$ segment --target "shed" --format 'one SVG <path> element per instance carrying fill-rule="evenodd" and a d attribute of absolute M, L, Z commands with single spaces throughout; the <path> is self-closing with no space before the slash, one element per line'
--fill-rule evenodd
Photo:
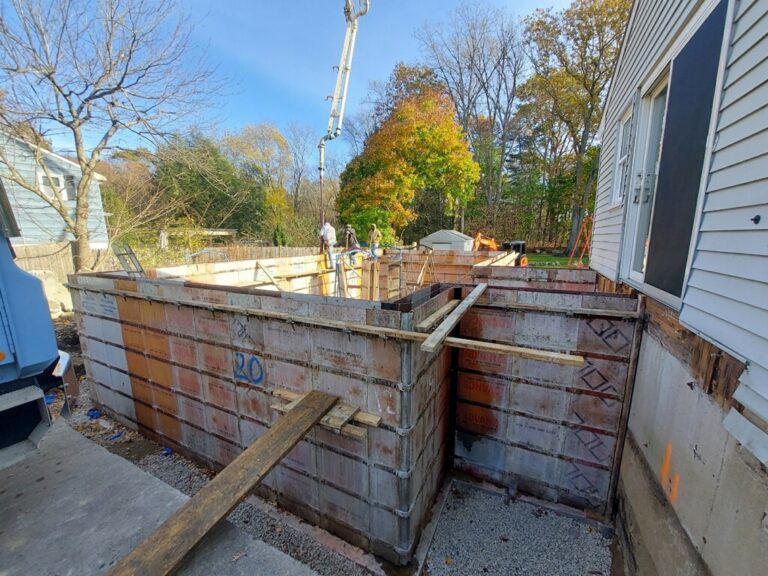
<path fill-rule="evenodd" d="M 457 231 L 445 229 L 439 230 L 423 238 L 419 242 L 420 246 L 432 248 L 434 250 L 472 251 L 473 241 L 472 237 Z"/>

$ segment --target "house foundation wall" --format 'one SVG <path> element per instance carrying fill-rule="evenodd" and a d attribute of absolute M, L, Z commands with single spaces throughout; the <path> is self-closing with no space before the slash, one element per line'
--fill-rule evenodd
<path fill-rule="evenodd" d="M 632 574 L 653 575 L 711 574 L 715 576 L 745 576 L 763 573 L 768 565 L 768 473 L 752 455 L 738 444 L 723 427 L 724 410 L 715 396 L 704 391 L 696 374 L 657 335 L 646 329 L 641 348 L 619 486 L 619 522 L 625 535 L 625 554 Z"/>
<path fill-rule="evenodd" d="M 679 324 L 677 312 L 652 299 L 647 299 L 642 339 L 619 484 L 617 521 L 630 574 L 644 575 L 671 575 L 702 574 L 738 576 L 763 573 L 768 562 L 768 471 L 724 429 L 723 419 L 734 402 L 733 396 L 744 368 L 743 363 Z M 599 276 L 598 290 L 633 294 L 632 289 Z"/>
<path fill-rule="evenodd" d="M 264 481 L 261 491 L 301 516 L 397 564 L 408 563 L 445 470 L 448 421 L 450 353 L 423 354 L 413 342 L 295 322 L 279 314 L 407 330 L 419 307 L 408 305 L 409 312 L 382 309 L 381 303 L 201 285 L 177 280 L 128 279 L 106 275 L 77 275 L 70 278 L 83 354 L 96 402 L 147 436 L 214 467 L 224 467 L 271 426 L 280 414 L 270 407 L 280 402 L 272 393 L 278 388 L 300 393 L 318 389 L 338 397 L 341 401 L 383 418 L 379 428 L 369 428 L 365 440 L 355 440 L 316 426 Z"/>

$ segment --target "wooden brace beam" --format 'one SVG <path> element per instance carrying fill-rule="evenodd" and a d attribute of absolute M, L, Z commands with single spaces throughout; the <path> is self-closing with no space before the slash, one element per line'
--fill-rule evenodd
<path fill-rule="evenodd" d="M 463 316 L 479 298 L 487 288 L 487 284 L 479 284 L 470 293 L 442 322 L 429 336 L 421 345 L 421 350 L 425 352 L 432 353 L 438 350 L 443 344 L 451 330 L 456 326 Z"/>
<path fill-rule="evenodd" d="M 458 300 L 452 300 L 434 312 L 422 321 L 417 324 L 414 328 L 419 332 L 428 332 L 433 328 L 435 324 L 441 320 L 455 308 L 459 305 L 461 301 L 457 299 Z"/>

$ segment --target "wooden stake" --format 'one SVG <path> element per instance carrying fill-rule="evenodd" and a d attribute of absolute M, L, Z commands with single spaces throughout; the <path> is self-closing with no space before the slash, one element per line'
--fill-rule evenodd
<path fill-rule="evenodd" d="M 226 467 L 147 538 L 119 562 L 110 572 L 110 576 L 164 576 L 172 572 L 196 544 L 221 520 L 235 508 L 292 449 L 305 435 L 336 403 L 337 398 L 318 391 L 312 391 L 305 396 L 290 412 L 276 422 L 270 429 Z"/>

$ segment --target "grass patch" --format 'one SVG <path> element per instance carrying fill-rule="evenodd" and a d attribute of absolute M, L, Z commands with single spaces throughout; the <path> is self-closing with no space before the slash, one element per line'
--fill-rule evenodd
<path fill-rule="evenodd" d="M 528 253 L 529 266 L 534 267 L 567 267 L 569 259 L 567 255 L 555 255 L 547 253 Z M 588 258 L 584 257 L 584 265 L 588 265 Z"/>

